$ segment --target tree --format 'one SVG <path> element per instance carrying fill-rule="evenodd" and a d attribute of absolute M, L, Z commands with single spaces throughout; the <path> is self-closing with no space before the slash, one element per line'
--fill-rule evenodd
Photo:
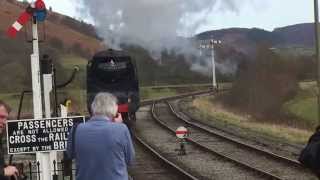
<path fill-rule="evenodd" d="M 259 46 L 255 60 L 249 61 L 239 73 L 239 77 L 234 83 L 232 90 L 226 100 L 228 104 L 250 113 L 259 118 L 272 117 L 278 116 L 281 112 L 282 105 L 296 94 L 298 88 L 297 69 L 295 65 L 290 59 L 286 59 L 277 55 L 271 51 L 265 46 Z"/>

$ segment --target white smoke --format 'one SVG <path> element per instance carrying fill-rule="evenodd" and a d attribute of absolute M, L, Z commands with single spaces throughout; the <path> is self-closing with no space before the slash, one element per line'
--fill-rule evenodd
<path fill-rule="evenodd" d="M 193 36 L 198 28 L 206 23 L 207 15 L 214 10 L 225 11 L 233 11 L 237 12 L 239 5 L 244 3 L 244 1 L 253 1 L 251 0 L 244 0 L 240 2 L 237 0 L 81 0 L 82 8 L 82 15 L 86 14 L 93 20 L 99 35 L 104 39 L 106 46 L 118 49 L 121 44 L 130 44 L 138 45 L 148 50 L 154 58 L 159 59 L 163 49 L 173 49 L 187 56 L 192 54 L 197 55 L 199 54 L 196 46 L 192 43 L 185 40 L 181 40 L 181 36 Z"/>
<path fill-rule="evenodd" d="M 212 57 L 208 56 L 206 56 L 202 58 L 202 61 L 193 62 L 191 66 L 191 70 L 202 74 L 207 76 L 211 76 L 212 74 L 212 65 L 213 67 Z M 221 63 L 221 61 L 215 61 L 215 65 L 216 71 L 217 74 L 217 69 L 221 74 L 228 75 L 233 75 L 236 73 L 237 69 L 237 64 L 233 61 L 229 59 L 224 59 Z"/>

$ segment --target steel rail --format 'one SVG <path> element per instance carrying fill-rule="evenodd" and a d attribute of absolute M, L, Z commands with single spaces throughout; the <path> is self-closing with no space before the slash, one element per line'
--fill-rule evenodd
<path fill-rule="evenodd" d="M 135 134 L 134 137 L 138 143 L 142 145 L 143 147 L 147 149 L 156 157 L 164 163 L 173 169 L 181 175 L 179 176 L 183 176 L 185 180 L 199 180 L 199 179 L 195 177 L 175 164 L 169 160 L 167 159 L 158 152 L 153 148 L 145 142 L 139 137 Z"/>
<path fill-rule="evenodd" d="M 215 151 L 207 147 L 196 142 L 189 138 L 186 138 L 187 141 L 204 150 L 225 159 L 242 167 L 257 173 L 265 177 L 269 178 L 273 180 L 283 180 L 283 179 L 279 177 L 264 171 L 251 166 L 247 164 L 234 159 L 221 153 Z M 170 128 L 157 117 L 154 111 L 156 103 L 153 103 L 151 111 L 152 116 L 162 127 L 166 129 L 173 134 L 175 134 L 175 130 Z"/>
<path fill-rule="evenodd" d="M 253 150 L 257 152 L 263 153 L 268 156 L 275 159 L 283 161 L 302 168 L 302 165 L 298 161 L 282 156 L 276 154 L 269 151 L 264 150 L 249 144 L 244 143 L 226 136 L 222 135 L 207 128 L 191 122 L 182 117 L 173 107 L 169 102 L 166 102 L 170 108 L 171 111 L 173 115 L 187 124 L 194 127 L 213 135 L 222 139 L 230 142 L 240 146 L 244 148 L 249 148 L 247 149 Z"/>

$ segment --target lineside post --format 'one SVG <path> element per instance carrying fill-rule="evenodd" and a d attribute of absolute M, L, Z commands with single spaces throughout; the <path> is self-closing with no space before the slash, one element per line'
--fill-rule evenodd
<path fill-rule="evenodd" d="M 41 92 L 42 94 L 41 81 L 40 63 L 39 60 L 39 41 L 38 36 L 37 21 L 35 17 L 33 17 L 32 30 L 33 37 L 32 41 L 33 45 L 33 53 L 31 56 L 32 81 L 33 93 L 33 103 L 34 119 L 41 119 L 43 118 L 42 105 L 42 97 Z M 50 157 L 48 152 L 42 152 L 40 153 L 36 153 L 36 158 L 37 160 L 40 164 L 41 178 L 39 177 L 42 180 L 50 180 Z"/>
<path fill-rule="evenodd" d="M 314 8 L 315 24 L 314 22 L 315 30 L 315 39 L 316 43 L 315 43 L 317 63 L 317 78 L 316 76 L 317 81 L 317 85 L 318 89 L 317 94 L 318 112 L 318 125 L 320 125 L 320 35 L 319 18 L 319 7 L 318 0 L 314 0 Z"/>

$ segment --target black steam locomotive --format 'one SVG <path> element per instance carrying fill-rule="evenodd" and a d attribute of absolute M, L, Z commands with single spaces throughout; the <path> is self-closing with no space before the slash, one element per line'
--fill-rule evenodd
<path fill-rule="evenodd" d="M 87 69 L 87 106 L 90 113 L 90 106 L 96 94 L 100 92 L 108 92 L 114 94 L 118 99 L 118 110 L 121 114 L 130 131 L 132 131 L 132 128 L 136 119 L 135 114 L 139 107 L 140 100 L 139 91 L 139 85 L 136 66 L 135 63 L 131 57 L 123 51 L 109 49 L 109 50 L 99 52 L 94 55 L 91 61 L 88 62 Z"/>

